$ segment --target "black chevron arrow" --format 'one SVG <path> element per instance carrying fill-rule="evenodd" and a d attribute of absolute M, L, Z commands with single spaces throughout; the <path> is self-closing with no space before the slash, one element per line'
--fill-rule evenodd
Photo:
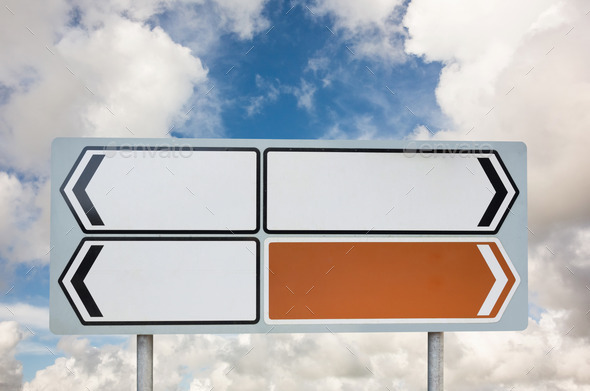
<path fill-rule="evenodd" d="M 508 192 L 497 172 L 489 158 L 478 158 L 479 161 L 483 169 L 491 183 L 495 191 L 495 193 L 492 199 L 478 225 L 478 227 L 489 227 L 497 213 L 508 193 Z"/>
<path fill-rule="evenodd" d="M 84 281 L 87 275 L 101 251 L 103 247 L 102 245 L 92 245 L 87 252 L 73 276 L 71 280 L 72 285 L 90 316 L 93 317 L 102 317 L 103 315 L 91 295 Z"/>
<path fill-rule="evenodd" d="M 100 165 L 105 155 L 93 155 L 90 159 L 88 163 L 72 190 L 78 201 L 81 207 L 85 212 L 91 224 L 95 226 L 103 226 L 104 224 L 98 212 L 95 208 L 86 191 L 86 188 Z"/>

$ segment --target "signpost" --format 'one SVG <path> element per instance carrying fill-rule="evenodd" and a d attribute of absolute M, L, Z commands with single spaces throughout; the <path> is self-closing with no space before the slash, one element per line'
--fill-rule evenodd
<path fill-rule="evenodd" d="M 521 330 L 526 328 L 528 307 L 527 284 L 526 146 L 515 142 L 466 142 L 176 139 L 102 139 L 57 138 L 52 146 L 50 328 L 56 334 L 138 334 L 138 351 L 152 351 L 151 334 L 174 333 L 365 332 L 420 331 L 429 333 L 429 383 L 442 384 L 443 331 Z M 151 356 L 141 360 L 142 372 L 151 375 Z"/>

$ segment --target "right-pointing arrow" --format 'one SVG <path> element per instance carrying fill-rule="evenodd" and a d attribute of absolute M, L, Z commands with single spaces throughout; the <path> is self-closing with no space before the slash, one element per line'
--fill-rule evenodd
<path fill-rule="evenodd" d="M 506 273 L 503 270 L 498 260 L 494 254 L 489 244 L 478 244 L 477 246 L 493 275 L 495 279 L 495 281 L 483 304 L 478 313 L 478 316 L 489 316 L 507 284 L 509 280 Z"/>
<path fill-rule="evenodd" d="M 508 195 L 508 191 L 497 172 L 494 168 L 490 159 L 491 158 L 478 158 L 479 161 L 483 169 L 491 183 L 495 191 L 495 193 L 490 203 L 478 225 L 478 227 L 489 227 L 494 219 L 507 195 Z"/>

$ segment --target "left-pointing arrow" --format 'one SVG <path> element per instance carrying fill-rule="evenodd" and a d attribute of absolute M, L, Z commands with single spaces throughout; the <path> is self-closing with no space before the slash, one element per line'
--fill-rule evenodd
<path fill-rule="evenodd" d="M 83 325 L 161 325 L 204 324 L 252 324 L 259 320 L 259 247 L 257 239 L 245 238 L 147 238 L 127 238 L 89 238 L 83 239 L 58 280 L 60 287 Z"/>
<path fill-rule="evenodd" d="M 104 224 L 98 212 L 89 197 L 86 191 L 87 186 L 97 170 L 105 155 L 93 155 L 90 159 L 76 183 L 72 189 L 74 195 L 87 216 L 89 221 L 92 226 L 103 226 Z"/>
<path fill-rule="evenodd" d="M 81 300 L 90 317 L 102 317 L 102 314 L 87 288 L 84 282 L 84 280 L 101 251 L 103 247 L 102 245 L 92 245 L 89 249 L 85 256 L 83 258 L 78 269 L 74 274 L 71 280 L 71 284 Z"/>

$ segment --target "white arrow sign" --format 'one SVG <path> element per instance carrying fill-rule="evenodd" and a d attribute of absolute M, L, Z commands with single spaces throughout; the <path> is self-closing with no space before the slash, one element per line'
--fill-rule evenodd
<path fill-rule="evenodd" d="M 457 142 L 280 140 L 198 139 L 124 139 L 58 138 L 52 143 L 50 329 L 57 334 L 260 333 L 277 332 L 325 332 L 327 322 L 332 332 L 439 331 L 519 330 L 527 326 L 526 145 L 518 142 Z"/>
<path fill-rule="evenodd" d="M 259 285 L 258 242 L 254 239 L 205 239 L 175 238 L 159 239 L 145 238 L 107 238 L 83 240 L 59 279 L 59 284 L 76 312 L 82 324 L 88 325 L 97 324 L 109 325 L 126 324 L 193 324 L 256 323 L 259 317 Z"/>
<path fill-rule="evenodd" d="M 472 153 L 466 151 L 381 149 L 370 150 L 294 148 L 273 148 L 265 150 L 264 158 L 265 176 L 265 231 L 273 233 L 300 233 L 311 232 L 368 234 L 391 233 L 496 233 L 518 194 L 518 189 L 497 154 L 493 151 Z"/>
<path fill-rule="evenodd" d="M 91 147 L 84 149 L 60 190 L 84 232 L 157 232 L 161 231 L 214 233 L 221 232 L 243 233 L 256 231 L 258 226 L 258 185 L 259 181 L 258 150 L 251 148 L 232 148 L 146 147 L 124 148 Z"/>

